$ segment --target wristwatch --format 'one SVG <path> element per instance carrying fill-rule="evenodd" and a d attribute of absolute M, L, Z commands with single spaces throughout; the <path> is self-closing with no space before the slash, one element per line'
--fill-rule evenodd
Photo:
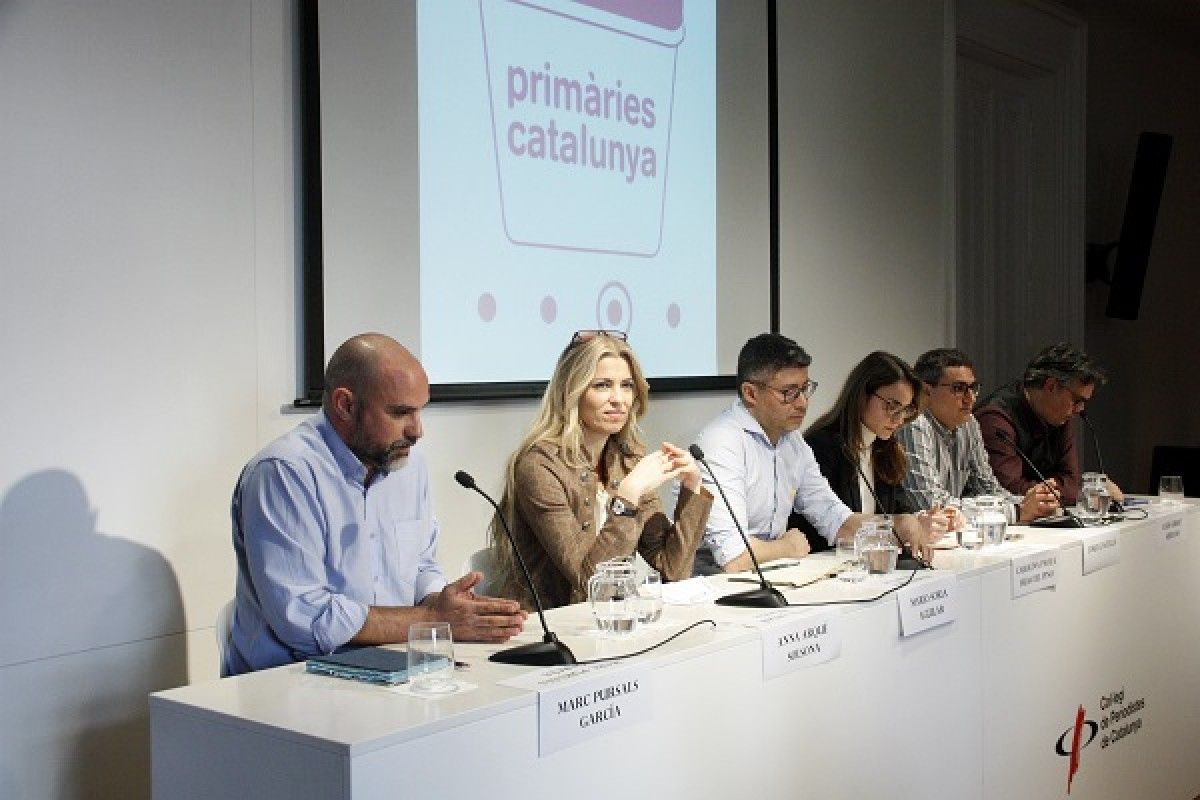
<path fill-rule="evenodd" d="M 618 496 L 613 496 L 609 502 L 609 509 L 610 513 L 616 516 L 627 517 L 635 517 L 638 511 L 637 506 L 631 505 Z"/>

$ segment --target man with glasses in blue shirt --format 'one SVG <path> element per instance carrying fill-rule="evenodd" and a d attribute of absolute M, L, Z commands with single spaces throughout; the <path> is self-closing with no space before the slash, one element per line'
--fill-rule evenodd
<path fill-rule="evenodd" d="M 717 477 L 760 562 L 783 558 L 801 558 L 810 552 L 810 544 L 802 531 L 786 526 L 792 510 L 803 514 L 831 544 L 839 533 L 852 536 L 861 515 L 854 514 L 831 489 L 799 431 L 806 414 L 809 399 L 818 386 L 807 374 L 811 359 L 799 345 L 783 335 L 767 333 L 748 340 L 739 354 L 737 371 L 738 397 L 730 407 L 705 427 L 697 439 L 711 469 Z M 716 502 L 710 511 L 704 539 L 695 557 L 695 574 L 743 571 L 753 565 L 726 506 Z M 717 495 L 710 476 L 702 471 L 704 482 Z"/>
<path fill-rule="evenodd" d="M 928 509 L 944 506 L 949 499 L 985 495 L 1005 497 L 1009 494 L 997 479 L 989 463 L 980 427 L 972 412 L 981 388 L 969 357 L 958 349 L 942 348 L 921 354 L 914 365 L 914 371 L 925 386 L 927 400 L 926 409 L 909 424 L 897 430 L 896 437 L 905 450 L 907 471 L 901 485 L 912 507 Z M 1058 504 L 1053 494 L 1040 482 L 1026 490 L 1019 504 L 1010 504 L 1007 509 L 1010 522 L 1027 522 L 1054 513 Z"/>
<path fill-rule="evenodd" d="M 1017 448 L 1026 455 L 1061 495 L 1064 505 L 1075 505 L 1081 489 L 1081 473 L 1072 418 L 1084 411 L 1096 388 L 1107 380 L 1103 371 L 1091 362 L 1088 356 L 1065 343 L 1059 343 L 1042 349 L 1028 364 L 1021 380 L 994 390 L 975 412 L 992 469 L 1001 485 L 1014 494 L 1022 495 L 1040 480 L 1017 453 Z M 1114 499 L 1122 501 L 1120 489 L 1110 482 L 1109 489 Z"/>

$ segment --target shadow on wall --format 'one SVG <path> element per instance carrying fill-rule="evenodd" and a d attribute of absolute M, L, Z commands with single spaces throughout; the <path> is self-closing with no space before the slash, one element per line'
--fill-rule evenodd
<path fill-rule="evenodd" d="M 161 554 L 151 548 L 95 530 L 96 515 L 78 478 L 62 469 L 36 472 L 12 486 L 0 501 L 0 759 L 0 797 L 125 798 L 149 797 L 150 781 L 148 693 L 187 683 L 187 658 L 182 601 L 176 575 Z"/>

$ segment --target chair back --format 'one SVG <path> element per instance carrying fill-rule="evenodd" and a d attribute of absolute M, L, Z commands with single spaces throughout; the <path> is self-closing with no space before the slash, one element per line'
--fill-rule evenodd
<path fill-rule="evenodd" d="M 490 548 L 483 548 L 472 553 L 464 563 L 461 572 L 480 571 L 484 576 L 481 582 L 474 588 L 474 592 L 479 595 L 493 595 L 492 589 L 495 576 L 495 561 Z"/>
<path fill-rule="evenodd" d="M 234 612 L 236 605 L 236 597 L 226 602 L 219 611 L 214 628 L 217 643 L 219 660 L 219 669 L 221 677 L 226 677 L 225 671 L 226 655 L 231 645 L 232 628 Z"/>

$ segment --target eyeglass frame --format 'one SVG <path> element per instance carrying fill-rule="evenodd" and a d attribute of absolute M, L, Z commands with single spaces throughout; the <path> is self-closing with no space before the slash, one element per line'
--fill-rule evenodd
<path fill-rule="evenodd" d="M 802 396 L 809 400 L 815 392 L 818 386 L 818 382 L 810 379 L 797 386 L 792 386 L 785 389 L 773 386 L 765 382 L 759 381 L 747 381 L 747 382 L 779 393 L 779 397 L 785 405 L 792 405 Z"/>
<path fill-rule="evenodd" d="M 919 413 L 919 409 L 915 404 L 902 405 L 897 401 L 885 397 L 875 392 L 871 392 L 870 394 L 884 403 L 884 410 L 888 417 L 894 420 L 912 421 Z"/>
<path fill-rule="evenodd" d="M 628 343 L 628 334 L 624 331 L 613 329 L 582 329 L 575 331 L 568 345 L 568 347 L 602 336 L 619 340 Z"/>
<path fill-rule="evenodd" d="M 1071 395 L 1072 401 L 1072 409 L 1078 408 L 1081 410 L 1086 409 L 1087 403 L 1090 402 L 1091 398 L 1081 396 L 1065 382 L 1058 384 L 1059 388 L 1065 390 Z"/>
<path fill-rule="evenodd" d="M 977 380 L 973 382 L 959 381 L 955 381 L 947 383 L 938 383 L 933 386 L 943 388 L 949 388 L 954 396 L 962 396 L 969 391 L 977 397 L 979 396 L 982 390 L 982 383 Z"/>

